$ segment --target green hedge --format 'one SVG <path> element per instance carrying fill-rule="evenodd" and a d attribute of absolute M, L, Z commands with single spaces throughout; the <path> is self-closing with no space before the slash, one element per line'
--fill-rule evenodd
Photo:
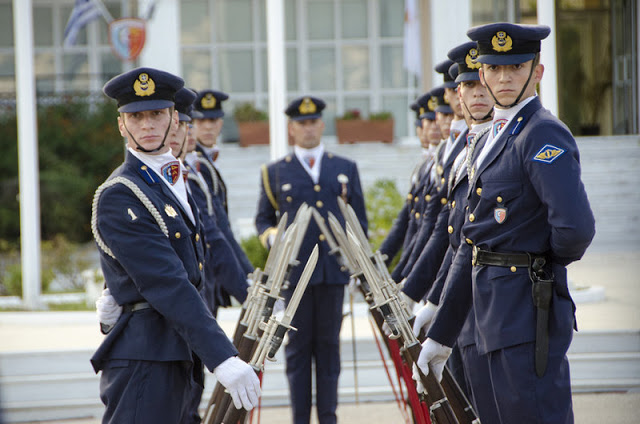
<path fill-rule="evenodd" d="M 101 103 L 90 106 L 84 103 L 65 102 L 56 105 L 38 108 L 38 139 L 41 225 L 43 241 L 52 239 L 58 234 L 64 234 L 67 239 L 78 242 L 91 240 L 90 221 L 92 196 L 97 187 L 123 159 L 124 151 L 123 142 L 117 127 L 117 111 L 112 103 Z M 3 147 L 3 153 L 0 157 L 0 168 L 4 170 L 0 175 L 0 239 L 18 241 L 20 231 L 19 208 L 17 120 L 15 113 L 8 113 L 0 117 L 0 143 Z"/>

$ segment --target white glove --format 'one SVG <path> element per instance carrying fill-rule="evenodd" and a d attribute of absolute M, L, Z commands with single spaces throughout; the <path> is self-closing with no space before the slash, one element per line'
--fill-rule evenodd
<path fill-rule="evenodd" d="M 422 328 L 427 329 L 436 313 L 438 306 L 430 302 L 426 302 L 428 303 L 418 311 L 415 315 L 415 320 L 413 326 L 413 332 L 416 337 L 418 336 Z"/>
<path fill-rule="evenodd" d="M 400 291 L 400 296 L 402 300 L 403 300 L 409 311 L 413 311 L 414 307 L 417 303 L 416 301 L 415 301 L 407 295 L 404 292 Z"/>
<path fill-rule="evenodd" d="M 272 247 L 275 241 L 276 234 L 271 234 L 267 236 L 267 243 L 270 249 Z"/>
<path fill-rule="evenodd" d="M 429 372 L 429 366 L 433 370 L 434 374 L 438 381 L 442 381 L 442 375 L 445 364 L 453 349 L 444 345 L 443 345 L 429 338 L 422 344 L 422 348 L 417 363 L 421 370 L 426 376 Z"/>
<path fill-rule="evenodd" d="M 96 301 L 96 305 L 97 315 L 99 323 L 105 324 L 112 327 L 117 321 L 122 313 L 122 308 L 110 294 L 109 288 L 102 290 L 102 294 Z"/>
<path fill-rule="evenodd" d="M 359 292 L 360 280 L 357 278 L 351 277 L 349 280 L 348 287 L 350 294 L 353 295 L 357 294 Z"/>
<path fill-rule="evenodd" d="M 236 409 L 245 408 L 248 412 L 255 407 L 261 394 L 260 382 L 253 368 L 243 361 L 234 356 L 232 356 L 216 367 L 213 372 L 217 380 L 227 389 L 231 396 Z"/>
<path fill-rule="evenodd" d="M 419 376 L 418 369 L 417 365 L 414 362 L 412 369 L 413 370 L 412 377 L 414 381 L 415 379 L 416 385 L 416 391 L 419 393 L 425 393 L 426 391 L 423 385 Z"/>

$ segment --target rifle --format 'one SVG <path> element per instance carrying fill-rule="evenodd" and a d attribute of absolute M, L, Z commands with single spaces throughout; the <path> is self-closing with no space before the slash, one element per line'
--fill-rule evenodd
<path fill-rule="evenodd" d="M 421 350 L 421 345 L 414 335 L 406 314 L 406 307 L 401 299 L 393 293 L 393 289 L 381 274 L 379 268 L 365 252 L 357 237 L 351 229 L 348 223 L 347 234 L 357 261 L 367 280 L 371 289 L 374 303 L 373 307 L 380 311 L 390 329 L 393 338 L 399 338 L 403 344 L 403 351 L 405 358 L 411 365 L 416 364 Z M 441 386 L 431 371 L 426 375 L 416 366 L 419 379 L 426 391 L 425 396 L 432 422 L 440 424 L 455 424 L 459 423 Z"/>
<path fill-rule="evenodd" d="M 275 355 L 281 346 L 287 332 L 291 329 L 296 330 L 291 323 L 317 263 L 319 251 L 317 244 L 313 250 L 307 262 L 285 311 L 283 318 L 279 322 L 273 314 L 266 323 L 262 323 L 261 326 L 264 330 L 257 347 L 249 363 L 254 369 L 257 374 L 263 372 L 265 359 L 275 362 Z M 234 424 L 243 423 L 245 419 L 247 411 L 244 409 L 237 409 L 230 403 L 222 419 L 221 423 Z"/>

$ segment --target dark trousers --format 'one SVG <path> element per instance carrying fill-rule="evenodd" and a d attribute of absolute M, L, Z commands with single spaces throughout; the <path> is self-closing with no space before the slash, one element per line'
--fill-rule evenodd
<path fill-rule="evenodd" d="M 570 340 L 561 341 L 552 339 L 550 341 L 548 364 L 545 374 L 540 379 L 535 372 L 535 362 L 534 357 L 535 347 L 534 343 L 526 343 L 487 353 L 487 356 L 493 391 L 501 423 L 538 424 L 544 423 L 563 424 L 574 424 L 573 416 L 569 364 L 566 355 Z"/>
<path fill-rule="evenodd" d="M 461 348 L 460 351 L 464 368 L 465 379 L 470 392 L 470 400 L 480 420 L 484 424 L 498 424 L 500 421 L 495 401 L 492 390 L 488 362 L 486 355 L 480 356 L 474 343 Z"/>
<path fill-rule="evenodd" d="M 172 424 L 189 422 L 189 403 L 192 398 L 192 385 L 196 384 L 192 375 L 192 363 L 187 361 L 170 361 L 166 362 L 127 360 L 109 360 L 102 371 L 100 382 L 100 397 L 106 408 L 102 421 L 103 424 Z"/>
<path fill-rule="evenodd" d="M 340 372 L 340 349 L 339 336 L 342 320 L 342 310 L 344 295 L 344 285 L 308 285 L 292 322 L 297 331 L 289 331 L 289 341 L 285 348 L 286 360 L 286 372 L 289 384 L 294 424 L 309 424 L 312 401 L 312 362 L 315 362 L 316 396 L 316 407 L 319 424 L 329 424 L 336 423 L 338 380 Z M 289 290 L 284 294 L 288 303 L 293 290 Z"/>

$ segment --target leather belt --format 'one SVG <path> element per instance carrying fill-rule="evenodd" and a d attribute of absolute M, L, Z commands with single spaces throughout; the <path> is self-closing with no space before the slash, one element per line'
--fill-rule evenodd
<path fill-rule="evenodd" d="M 134 312 L 146 309 L 150 309 L 151 305 L 147 302 L 141 302 L 131 303 L 123 305 L 123 313 Z"/>
<path fill-rule="evenodd" d="M 487 265 L 492 266 L 509 267 L 513 266 L 523 268 L 529 268 L 531 261 L 531 255 L 526 253 L 502 253 L 483 250 L 474 245 L 472 249 L 472 264 L 475 266 Z"/>

